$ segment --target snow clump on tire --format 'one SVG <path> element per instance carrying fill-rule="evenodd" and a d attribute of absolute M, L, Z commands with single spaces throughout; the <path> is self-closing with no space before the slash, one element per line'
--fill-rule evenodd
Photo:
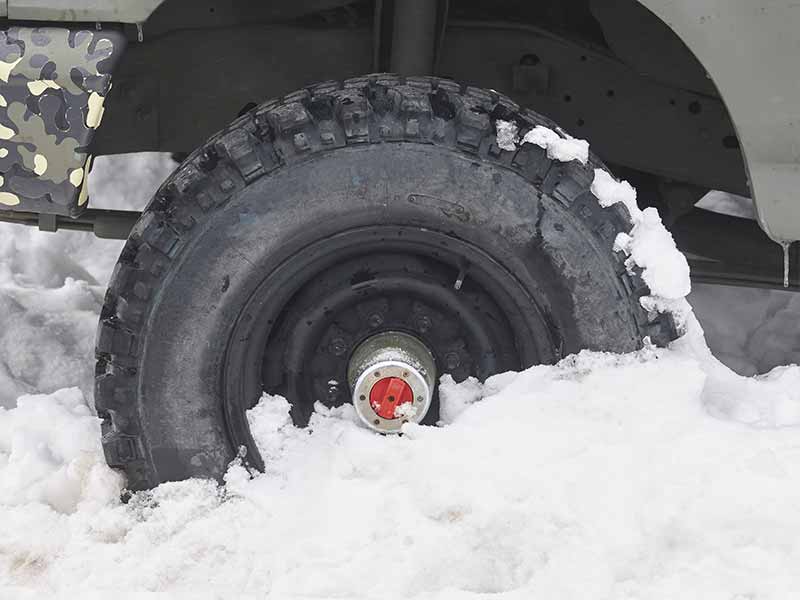
<path fill-rule="evenodd" d="M 648 312 L 667 312 L 672 314 L 680 333 L 685 333 L 688 315 L 692 311 L 685 299 L 691 290 L 690 271 L 685 257 L 677 248 L 672 236 L 664 226 L 656 209 L 651 207 L 642 210 L 638 207 L 635 188 L 626 181 L 618 181 L 603 168 L 595 168 L 591 191 L 604 209 L 619 203 L 627 209 L 632 226 L 631 232 L 618 232 L 613 247 L 614 251 L 625 253 L 628 257 L 625 262 L 628 272 L 632 274 L 637 267 L 642 271 L 641 276 L 652 293 L 639 299 L 641 304 Z M 533 143 L 545 149 L 549 158 L 563 162 L 577 161 L 585 165 L 589 156 L 589 145 L 587 141 L 574 138 L 562 131 L 557 132 L 547 127 L 539 125 L 533 128 L 520 138 L 517 123 L 498 119 L 496 123 L 497 143 L 500 148 L 509 151 L 515 151 L 520 144 Z"/>

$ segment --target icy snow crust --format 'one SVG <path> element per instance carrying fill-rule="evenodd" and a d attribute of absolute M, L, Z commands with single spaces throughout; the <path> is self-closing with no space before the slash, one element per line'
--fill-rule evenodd
<path fill-rule="evenodd" d="M 264 474 L 249 473 L 240 463 L 231 464 L 224 485 L 198 480 L 165 484 L 122 505 L 117 498 L 125 482 L 105 465 L 99 445 L 99 422 L 67 357 L 89 361 L 91 353 L 56 336 L 65 361 L 47 369 L 50 349 L 37 347 L 56 335 L 49 330 L 24 338 L 39 322 L 17 330 L 20 344 L 3 337 L 0 365 L 7 370 L 0 391 L 40 392 L 53 385 L 64 389 L 20 397 L 13 408 L 0 409 L 0 598 L 81 597 L 114 597 L 159 591 L 164 597 L 221 598 L 509 598 L 786 599 L 800 594 L 800 367 L 781 367 L 762 377 L 747 378 L 736 375 L 710 355 L 700 327 L 682 296 L 689 290 L 682 263 L 657 218 L 637 209 L 631 188 L 598 172 L 594 189 L 602 204 L 626 203 L 635 228 L 616 242 L 619 250 L 629 253 L 630 268 L 641 268 L 652 291 L 652 309 L 667 308 L 680 315 L 686 334 L 668 349 L 647 348 L 627 355 L 582 352 L 559 363 L 457 384 L 446 375 L 441 379 L 442 423 L 438 428 L 406 424 L 403 437 L 379 436 L 360 426 L 351 405 L 330 411 L 319 406 L 307 430 L 293 427 L 285 398 L 266 395 L 247 417 L 267 468 Z M 1 335 L 34 313 L 78 339 L 88 336 L 88 316 L 98 311 L 98 293 L 111 265 L 97 264 L 96 254 L 77 248 L 63 260 L 31 245 L 30 253 L 0 253 L 0 300 L 17 311 L 0 313 Z M 0 226 L 0 244 L 28 244 L 21 229 Z M 46 384 L 15 370 L 14 359 L 33 366 L 27 373 L 50 373 Z M 52 268 L 53 278 L 34 279 L 48 269 L 27 269 L 36 260 Z"/>

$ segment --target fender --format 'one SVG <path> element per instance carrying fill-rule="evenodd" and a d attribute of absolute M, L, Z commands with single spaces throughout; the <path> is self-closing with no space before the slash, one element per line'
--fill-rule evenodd
<path fill-rule="evenodd" d="M 0 32 L 0 175 L 0 208 L 73 216 L 78 216 L 88 202 L 87 176 L 91 163 L 88 147 L 103 115 L 103 101 L 111 86 L 111 73 L 125 46 L 126 39 L 119 30 L 95 30 L 46 27 L 36 28 L 15 26 Z"/>
<path fill-rule="evenodd" d="M 760 225 L 773 240 L 784 243 L 800 240 L 800 92 L 800 62 L 797 57 L 800 46 L 800 4 L 791 0 L 638 0 L 676 32 L 702 64 L 722 96 L 738 134 Z"/>

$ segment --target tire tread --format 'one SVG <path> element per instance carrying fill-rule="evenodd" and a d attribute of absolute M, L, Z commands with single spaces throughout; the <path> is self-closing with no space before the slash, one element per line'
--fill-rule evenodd
<path fill-rule="evenodd" d="M 500 149 L 495 142 L 496 119 L 514 121 L 522 132 L 540 125 L 559 131 L 557 124 L 493 91 L 458 84 L 445 79 L 377 74 L 335 82 L 323 82 L 263 103 L 244 114 L 189 155 L 160 188 L 129 236 L 107 291 L 97 335 L 95 401 L 98 414 L 102 419 L 102 443 L 108 464 L 125 472 L 131 492 L 158 484 L 145 443 L 136 396 L 139 383 L 136 376 L 150 305 L 176 257 L 191 239 L 200 224 L 245 186 L 280 169 L 341 147 L 360 144 L 407 143 L 433 144 L 458 150 L 519 174 L 545 193 L 554 196 L 579 218 L 596 245 L 607 249 L 611 267 L 618 278 L 621 298 L 626 295 L 641 336 L 663 346 L 678 336 L 669 314 L 648 314 L 638 300 L 650 292 L 638 271 L 628 272 L 623 255 L 609 250 L 617 233 L 631 230 L 630 216 L 618 205 L 603 210 L 590 191 L 594 169 L 605 167 L 593 154 L 587 164 L 553 162 L 540 147 L 528 143 L 512 152 Z"/>

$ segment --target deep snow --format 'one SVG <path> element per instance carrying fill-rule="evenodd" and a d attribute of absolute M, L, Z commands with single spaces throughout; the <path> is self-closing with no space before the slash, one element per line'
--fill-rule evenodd
<path fill-rule="evenodd" d="M 90 408 L 92 344 L 103 288 L 121 244 L 74 234 L 47 234 L 0 224 L 0 403 L 14 408 L 0 410 L 0 598 L 45 597 L 60 592 L 79 597 L 89 590 L 102 597 L 137 591 L 191 592 L 191 597 L 372 597 L 469 598 L 488 593 L 521 598 L 692 598 L 736 600 L 797 597 L 800 590 L 800 367 L 782 367 L 761 378 L 739 377 L 711 356 L 694 316 L 683 306 L 688 334 L 668 350 L 649 349 L 623 356 L 585 352 L 558 364 L 456 385 L 446 377 L 442 384 L 444 427 L 408 426 L 403 438 L 376 436 L 359 426 L 351 408 L 318 412 L 307 431 L 291 427 L 284 399 L 267 396 L 249 415 L 254 435 L 270 469 L 254 479 L 234 464 L 223 488 L 202 480 L 167 484 L 122 506 L 117 500 L 123 481 L 105 466 L 98 443 L 99 425 Z M 798 296 L 756 296 L 754 292 L 726 327 L 736 331 L 726 359 L 747 371 L 773 365 L 755 358 L 772 348 L 772 360 L 783 360 L 797 349 Z M 99 205 L 140 206 L 172 165 L 163 157 L 100 159 L 92 180 Z M 683 302 L 657 273 L 683 282 L 681 265 L 640 248 L 639 261 L 653 261 L 654 302 Z M 716 288 L 699 297 L 716 324 L 737 306 Z M 636 237 L 617 241 L 637 261 Z M 654 217 L 641 214 L 638 222 L 652 235 Z M 785 331 L 783 352 L 769 341 Z M 727 343 L 725 325 L 714 326 L 721 344 Z M 123 168 L 132 176 L 114 179 L 109 179 Z"/>

